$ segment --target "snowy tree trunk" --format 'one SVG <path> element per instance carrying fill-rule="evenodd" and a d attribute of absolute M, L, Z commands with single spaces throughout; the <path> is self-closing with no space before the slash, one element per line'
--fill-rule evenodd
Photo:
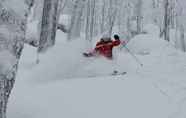
<path fill-rule="evenodd" d="M 57 19 L 58 15 L 57 17 L 58 7 L 59 5 L 58 4 L 59 0 L 44 0 L 43 14 L 42 19 L 41 27 L 41 31 L 39 43 L 38 52 L 44 52 L 48 49 L 46 48 L 53 46 L 55 44 L 55 40 L 57 25 Z"/>
<path fill-rule="evenodd" d="M 57 23 L 59 23 L 60 15 L 61 12 L 63 8 L 62 3 L 63 5 L 63 0 L 59 0 L 58 3 L 57 18 Z"/>
<path fill-rule="evenodd" d="M 137 20 L 136 18 L 137 26 L 137 34 L 141 33 L 142 31 L 142 0 L 138 0 L 136 7 L 137 9 L 136 8 L 137 12 L 136 10 L 137 14 Z"/>
<path fill-rule="evenodd" d="M 105 17 L 106 7 L 105 0 L 103 0 L 102 8 L 101 13 L 101 18 L 100 31 L 101 35 L 104 31 L 105 21 Z"/>
<path fill-rule="evenodd" d="M 59 22 L 60 16 L 64 9 L 67 3 L 67 0 L 59 0 L 58 7 L 57 20 L 59 24 Z"/>
<path fill-rule="evenodd" d="M 109 9 L 108 9 L 108 27 L 107 28 L 108 28 L 108 36 L 111 37 L 111 34 L 112 34 L 113 23 L 114 24 L 113 18 L 115 17 L 115 14 L 113 14 L 112 10 L 113 11 L 113 0 L 109 0 Z M 114 16 L 113 16 L 114 15 Z"/>
<path fill-rule="evenodd" d="M 185 37 L 185 33 L 184 35 L 185 31 L 183 25 L 180 27 L 180 32 L 181 34 L 180 39 L 181 37 L 180 41 L 181 39 L 181 49 L 185 52 L 186 52 L 186 48 Z"/>
<path fill-rule="evenodd" d="M 0 22 L 4 25 L 1 25 L 0 30 L 1 37 L 0 48 L 0 58 L 4 57 L 2 58 L 4 59 L 0 59 L 0 105 L 0 118 L 6 118 L 6 114 L 8 99 L 9 97 L 14 84 L 17 71 L 18 67 L 19 60 L 21 55 L 24 44 L 26 28 L 26 24 L 27 20 L 28 12 L 26 13 L 21 17 L 16 14 L 14 10 L 15 9 L 8 9 L 5 7 L 0 3 Z M 32 5 L 33 1 L 26 5 L 30 5 L 29 6 L 27 10 L 29 11 Z M 7 57 L 6 58 L 6 59 L 3 58 Z M 22 2 L 24 1 L 19 1 Z"/>
<path fill-rule="evenodd" d="M 127 29 L 127 33 L 126 40 L 129 41 L 131 39 L 132 35 L 131 24 L 132 10 L 130 9 L 132 9 L 130 4 L 128 1 L 126 8 L 128 10 L 126 10 L 128 14 L 127 15 L 126 21 L 127 19 L 126 23 L 127 21 L 127 27 L 126 25 Z"/>
<path fill-rule="evenodd" d="M 41 22 L 42 16 L 43 6 L 44 0 L 36 0 L 34 5 L 33 12 L 33 20 L 39 20 L 37 21 Z"/>
<path fill-rule="evenodd" d="M 121 38 L 124 39 L 126 40 L 124 41 L 129 41 L 132 36 L 132 21 L 133 11 L 134 9 L 132 7 L 131 1 L 129 1 L 125 2 L 120 0 L 117 4 L 117 6 L 116 4 L 117 8 L 122 8 L 120 9 L 116 9 L 117 13 L 118 13 L 116 17 L 117 18 L 119 33 Z"/>
<path fill-rule="evenodd" d="M 87 3 L 87 11 L 86 26 L 86 40 L 91 41 L 92 41 L 94 32 L 94 22 L 95 18 L 94 20 L 95 10 L 95 0 L 88 0 Z"/>
<path fill-rule="evenodd" d="M 75 38 L 80 37 L 81 29 L 81 19 L 84 7 L 84 1 L 86 0 L 76 0 L 75 3 L 73 10 L 73 13 L 71 19 L 71 23 L 68 36 L 68 39 L 72 39 Z"/>
<path fill-rule="evenodd" d="M 170 4 L 169 2 L 170 6 L 170 24 L 171 28 L 175 28 L 176 24 L 176 12 L 177 0 L 171 0 Z"/>
<path fill-rule="evenodd" d="M 0 75 L 0 118 L 6 118 L 6 114 L 8 99 L 9 97 L 14 84 L 17 71 L 18 63 L 16 63 L 13 67 L 11 71 L 7 74 L 4 74 Z M 20 50 L 22 50 L 21 47 Z"/>
<path fill-rule="evenodd" d="M 127 35 L 126 40 L 129 41 L 130 40 L 132 36 L 131 31 L 131 27 L 130 18 L 128 16 L 127 21 Z"/>
<path fill-rule="evenodd" d="M 156 0 L 152 0 L 152 5 L 155 10 L 156 7 Z"/>
<path fill-rule="evenodd" d="M 112 33 L 112 32 L 116 18 L 117 14 L 117 10 L 116 1 L 110 0 L 109 1 L 109 12 L 108 10 L 109 14 L 108 12 L 109 16 L 108 18 L 109 18 L 108 30 L 109 28 L 108 32 L 108 36 L 111 37 Z"/>
<path fill-rule="evenodd" d="M 164 9 L 165 7 L 164 21 L 164 39 L 168 41 L 170 40 L 169 34 L 170 30 L 169 26 L 170 22 L 169 24 L 170 21 L 169 16 L 169 11 L 170 13 L 169 8 L 169 0 L 165 0 L 165 4 Z"/>
<path fill-rule="evenodd" d="M 60 21 L 60 17 L 67 3 L 67 0 L 59 0 L 58 8 L 57 17 L 57 29 L 58 29 L 64 32 L 64 33 L 68 33 L 69 32 L 65 25 L 61 24 Z"/>

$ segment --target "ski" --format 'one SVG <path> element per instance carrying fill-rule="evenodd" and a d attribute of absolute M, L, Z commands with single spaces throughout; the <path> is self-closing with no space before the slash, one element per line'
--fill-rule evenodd
<path fill-rule="evenodd" d="M 83 56 L 86 57 L 92 57 L 93 55 L 89 53 L 83 53 Z"/>
<path fill-rule="evenodd" d="M 86 57 L 96 57 L 97 55 L 93 53 L 85 53 L 87 52 L 83 53 L 83 56 Z"/>
<path fill-rule="evenodd" d="M 122 75 L 126 75 L 128 73 L 124 71 L 122 72 L 115 70 L 114 70 L 111 75 L 113 76 Z"/>
<path fill-rule="evenodd" d="M 112 73 L 104 74 L 97 75 L 93 75 L 87 76 L 91 78 L 100 77 L 108 77 L 111 76 L 109 77 L 114 76 L 122 76 L 127 74 L 127 72 L 123 71 L 124 72 L 114 71 Z"/>

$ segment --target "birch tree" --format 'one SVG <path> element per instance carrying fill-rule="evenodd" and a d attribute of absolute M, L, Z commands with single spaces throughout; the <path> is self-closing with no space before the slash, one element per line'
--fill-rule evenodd
<path fill-rule="evenodd" d="M 142 17 L 143 19 L 142 12 L 142 3 L 143 5 L 142 0 L 138 0 L 136 6 L 136 18 L 137 30 L 137 34 L 141 33 L 142 31 Z"/>
<path fill-rule="evenodd" d="M 14 4 L 12 0 L 8 0 L 4 1 L 1 0 L 0 3 L 0 40 L 1 38 L 0 47 L 0 96 L 0 118 L 6 118 L 6 114 L 8 99 L 9 97 L 14 84 L 17 71 L 18 67 L 19 60 L 21 55 L 24 43 L 25 37 L 26 27 L 27 17 L 30 9 L 33 4 L 34 1 L 29 2 L 28 0 L 26 3 L 23 0 L 15 1 L 19 3 L 20 7 L 19 9 L 11 6 L 14 5 Z"/>
<path fill-rule="evenodd" d="M 176 9 L 177 5 L 177 0 L 171 0 L 170 3 L 170 24 L 171 28 L 175 28 L 176 26 L 176 11 L 177 13 Z"/>
<path fill-rule="evenodd" d="M 109 19 L 108 24 L 108 36 L 111 37 L 113 28 L 114 26 L 115 21 L 116 21 L 117 14 L 118 8 L 117 10 L 118 6 L 117 8 L 117 2 L 119 1 L 115 0 L 109 0 L 109 4 L 108 17 L 108 21 Z"/>
<path fill-rule="evenodd" d="M 81 29 L 82 29 L 81 26 L 81 19 L 83 12 L 85 1 L 86 0 L 76 0 L 74 4 L 73 11 L 71 18 L 71 22 L 68 35 L 68 39 L 72 39 L 75 38 L 80 37 Z"/>
<path fill-rule="evenodd" d="M 43 12 L 41 26 L 41 30 L 39 43 L 38 52 L 43 52 L 47 50 L 49 46 L 50 47 L 53 46 L 55 43 L 55 39 L 57 26 L 58 22 L 57 23 L 58 18 L 57 20 L 58 6 L 59 0 L 44 0 L 44 3 Z"/>
<path fill-rule="evenodd" d="M 164 27 L 163 31 L 164 39 L 168 41 L 170 40 L 169 34 L 170 30 L 169 23 L 170 25 L 170 11 L 169 4 L 170 6 L 169 1 L 170 0 L 164 0 Z"/>
<path fill-rule="evenodd" d="M 106 13 L 106 1 L 104 0 L 102 1 L 101 10 L 101 17 L 100 28 L 100 32 L 101 34 L 105 32 L 104 31 L 105 27 L 104 29 L 106 16 L 105 13 L 106 15 L 105 11 Z"/>
<path fill-rule="evenodd" d="M 86 40 L 91 41 L 93 40 L 94 28 L 94 22 L 95 18 L 94 20 L 95 10 L 95 0 L 87 0 L 87 7 L 86 22 L 86 29 L 85 27 L 86 31 L 85 32 L 86 36 Z"/>
<path fill-rule="evenodd" d="M 186 52 L 186 47 L 185 36 L 185 32 L 183 24 L 180 28 L 180 36 L 181 34 L 180 38 L 181 42 L 181 47 L 182 51 Z"/>
<path fill-rule="evenodd" d="M 118 26 L 119 32 L 121 37 L 125 39 L 127 41 L 129 41 L 132 36 L 132 24 L 133 8 L 131 2 L 132 1 L 126 1 L 128 2 L 118 3 L 118 5 L 121 9 L 122 7 L 122 10 L 118 10 Z"/>
<path fill-rule="evenodd" d="M 58 24 L 59 22 L 60 16 L 64 10 L 65 7 L 67 3 L 67 0 L 59 0 L 58 7 L 58 11 L 57 18 Z"/>

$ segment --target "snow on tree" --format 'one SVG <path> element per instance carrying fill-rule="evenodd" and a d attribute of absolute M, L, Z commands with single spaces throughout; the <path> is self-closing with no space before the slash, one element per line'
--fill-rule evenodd
<path fill-rule="evenodd" d="M 77 0 L 74 2 L 74 6 L 73 11 L 71 18 L 71 22 L 69 30 L 68 37 L 69 40 L 75 38 L 80 37 L 81 29 L 82 29 L 81 26 L 81 18 L 83 13 L 85 2 L 85 0 Z"/>
<path fill-rule="evenodd" d="M 137 34 L 141 33 L 142 31 L 142 3 L 143 5 L 142 0 L 138 0 L 136 4 L 136 20 L 137 24 L 136 22 L 137 26 Z"/>
<path fill-rule="evenodd" d="M 1 0 L 0 3 L 0 54 L 0 118 L 6 118 L 6 112 L 8 100 L 9 97 L 14 84 L 19 62 L 24 44 L 26 28 L 27 18 L 30 9 L 33 4 L 33 0 L 29 2 L 28 0 L 26 2 L 23 0 Z M 19 6 L 15 5 L 15 4 L 19 3 Z"/>
<path fill-rule="evenodd" d="M 118 10 L 117 21 L 118 23 L 117 24 L 119 32 L 119 33 L 121 37 L 122 38 L 128 41 L 129 41 L 132 36 L 132 31 L 133 33 L 132 27 L 132 23 L 133 19 L 132 18 L 134 13 L 133 4 L 132 5 L 131 1 L 125 1 L 127 2 L 120 1 L 122 2 L 118 2 L 119 9 L 120 8 L 122 8 L 122 10 Z"/>
<path fill-rule="evenodd" d="M 94 32 L 94 22 L 95 18 L 94 20 L 95 10 L 95 0 L 87 0 L 87 7 L 86 22 L 86 40 L 91 41 L 92 41 Z"/>
<path fill-rule="evenodd" d="M 58 6 L 59 0 L 44 0 L 44 3 L 43 12 L 41 26 L 41 31 L 39 43 L 38 52 L 43 52 L 47 50 L 49 46 L 50 47 L 53 46 L 55 43 L 55 39 L 57 26 L 57 22 L 58 18 L 57 20 Z"/>
<path fill-rule="evenodd" d="M 180 28 L 180 36 L 181 34 L 180 38 L 181 42 L 181 47 L 182 51 L 186 52 L 186 48 L 185 35 L 185 30 L 183 26 L 183 24 Z"/>
<path fill-rule="evenodd" d="M 163 28 L 160 34 L 161 37 L 164 36 L 164 40 L 170 41 L 170 26 L 169 28 L 170 22 L 170 4 L 169 0 L 164 0 L 164 15 Z"/>

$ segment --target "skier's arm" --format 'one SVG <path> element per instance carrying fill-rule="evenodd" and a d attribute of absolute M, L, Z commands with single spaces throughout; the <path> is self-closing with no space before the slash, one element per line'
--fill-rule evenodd
<path fill-rule="evenodd" d="M 97 51 L 104 45 L 100 43 L 102 42 L 99 42 L 96 44 L 95 51 Z"/>
<path fill-rule="evenodd" d="M 118 39 L 112 42 L 113 46 L 117 46 L 120 45 L 121 41 Z"/>

